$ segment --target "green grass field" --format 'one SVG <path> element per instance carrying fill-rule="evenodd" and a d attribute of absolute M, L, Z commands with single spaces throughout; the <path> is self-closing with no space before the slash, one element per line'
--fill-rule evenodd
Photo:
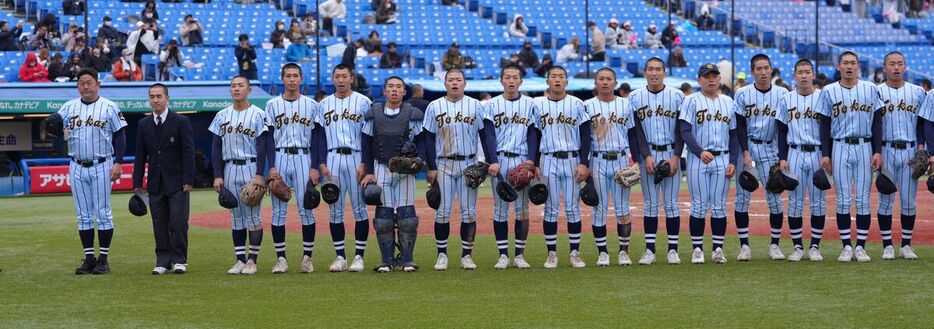
<path fill-rule="evenodd" d="M 879 246 L 871 246 L 873 262 L 866 264 L 838 264 L 834 260 L 840 249 L 835 240 L 824 244 L 824 263 L 795 263 L 764 261 L 766 239 L 753 239 L 755 261 L 743 264 L 735 262 L 736 240 L 728 240 L 728 265 L 663 265 L 598 268 L 593 266 L 596 257 L 592 237 L 581 242 L 588 269 L 568 268 L 566 239 L 559 241 L 560 267 L 556 270 L 543 270 L 544 252 L 542 235 L 532 234 L 527 254 L 535 269 L 493 271 L 496 253 L 492 236 L 479 236 L 475 254 L 480 270 L 467 272 L 457 268 L 457 233 L 451 235 L 452 262 L 450 271 L 439 273 L 430 269 L 435 257 L 432 235 L 420 236 L 415 259 L 423 267 L 419 273 L 326 273 L 333 256 L 328 234 L 318 234 L 314 274 L 297 274 L 300 235 L 289 234 L 292 273 L 272 276 L 271 237 L 267 236 L 259 264 L 261 272 L 254 276 L 228 276 L 224 274 L 233 261 L 229 230 L 192 227 L 190 234 L 190 273 L 183 275 L 150 276 L 154 260 L 150 220 L 133 217 L 126 212 L 127 194 L 114 195 L 116 230 L 111 256 L 112 275 L 76 277 L 73 272 L 82 258 L 74 221 L 70 196 L 33 197 L 0 199 L 0 286 L 2 290 L 1 328 L 74 327 L 187 327 L 206 328 L 377 327 L 786 327 L 871 327 L 912 328 L 931 327 L 934 319 L 934 247 L 917 247 L 920 261 L 879 261 Z M 213 191 L 197 191 L 192 196 L 192 214 L 217 210 Z M 375 265 L 379 255 L 372 234 L 367 255 L 367 266 Z M 682 236 L 681 260 L 688 264 L 688 237 Z M 637 234 L 633 240 L 635 257 L 642 253 L 642 237 Z"/>

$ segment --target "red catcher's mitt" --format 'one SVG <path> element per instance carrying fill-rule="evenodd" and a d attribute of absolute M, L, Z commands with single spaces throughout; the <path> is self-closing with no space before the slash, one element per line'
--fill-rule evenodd
<path fill-rule="evenodd" d="M 270 193 L 280 200 L 284 202 L 290 201 L 292 195 L 292 191 L 290 187 L 282 180 L 280 176 L 276 175 L 269 178 L 267 182 L 267 186 Z"/>
<path fill-rule="evenodd" d="M 522 190 L 529 186 L 531 182 L 534 177 L 534 166 L 526 162 L 524 162 L 507 173 L 507 178 L 510 184 L 518 191 Z"/>

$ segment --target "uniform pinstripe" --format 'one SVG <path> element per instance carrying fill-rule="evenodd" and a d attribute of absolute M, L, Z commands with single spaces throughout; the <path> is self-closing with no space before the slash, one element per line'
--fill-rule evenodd
<path fill-rule="evenodd" d="M 777 129 L 775 125 L 778 103 L 787 92 L 784 88 L 775 86 L 764 92 L 757 89 L 753 83 L 739 89 L 735 95 L 736 115 L 746 117 L 750 156 L 755 163 L 756 169 L 760 178 L 764 180 L 768 177 L 769 168 L 778 162 L 778 149 L 775 141 Z M 739 187 L 739 175 L 735 175 L 736 187 L 736 196 L 735 209 L 739 212 L 748 212 L 751 199 L 751 193 Z M 766 191 L 767 203 L 771 214 L 779 214 L 783 212 L 782 198 L 781 193 L 777 194 Z M 744 170 L 744 163 L 740 161 L 736 164 L 737 172 Z M 769 143 L 757 143 L 752 140 L 767 141 Z"/>
<path fill-rule="evenodd" d="M 893 88 L 884 83 L 878 86 L 883 105 L 882 111 L 883 146 L 882 150 L 883 166 L 893 173 L 898 190 L 902 215 L 915 215 L 916 209 L 916 203 L 915 199 L 918 186 L 918 181 L 911 178 L 911 169 L 907 164 L 917 151 L 919 143 L 924 143 L 916 135 L 916 128 L 919 110 L 925 97 L 925 92 L 921 87 L 907 82 L 900 88 Z M 884 215 L 891 215 L 894 207 L 895 194 L 880 194 L 878 213 Z M 885 144 L 894 141 L 904 141 L 915 142 L 915 145 L 906 149 L 897 149 Z"/>
<path fill-rule="evenodd" d="M 788 129 L 787 144 L 801 146 L 805 145 L 820 146 L 820 116 L 815 112 L 820 90 L 815 90 L 812 94 L 802 95 L 797 92 L 786 93 L 782 98 L 777 108 L 778 112 L 777 120 L 787 125 Z M 803 216 L 805 194 L 809 195 L 809 203 L 811 216 L 824 216 L 826 211 L 826 192 L 819 189 L 809 182 L 816 171 L 821 170 L 820 163 L 821 154 L 819 148 L 813 152 L 806 152 L 798 148 L 789 148 L 787 158 L 790 173 L 799 179 L 800 185 L 788 195 L 788 216 L 796 218 Z"/>
<path fill-rule="evenodd" d="M 338 201 L 330 206 L 329 219 L 331 223 L 343 223 L 345 198 L 349 196 L 352 211 L 356 221 L 364 221 L 368 220 L 366 207 L 361 196 L 361 189 L 356 179 L 357 173 L 357 165 L 362 162 L 361 156 L 360 133 L 362 128 L 364 115 L 369 110 L 371 102 L 368 98 L 356 92 L 352 92 L 351 96 L 340 98 L 335 95 L 330 95 L 323 99 L 319 106 L 319 116 L 316 122 L 322 126 L 325 130 L 329 151 L 327 157 L 326 164 L 332 176 L 337 177 L 341 191 Z M 351 148 L 353 154 L 341 154 L 334 152 L 335 148 Z"/>
<path fill-rule="evenodd" d="M 210 132 L 222 138 L 222 158 L 227 163 L 224 167 L 224 187 L 237 196 L 243 185 L 252 180 L 256 172 L 256 161 L 241 165 L 237 165 L 226 161 L 237 160 L 255 159 L 257 155 L 256 138 L 267 130 L 266 115 L 264 111 L 253 105 L 242 111 L 236 111 L 231 105 L 217 113 L 209 128 Z M 261 226 L 261 202 L 253 207 L 244 206 L 238 197 L 238 207 L 231 209 L 232 221 L 232 229 L 237 230 Z"/>
<path fill-rule="evenodd" d="M 310 155 L 305 153 L 291 154 L 279 150 L 283 148 L 301 148 L 310 151 L 312 130 L 318 115 L 318 104 L 308 97 L 300 96 L 297 100 L 289 101 L 279 96 L 267 102 L 265 111 L 268 123 L 275 127 L 274 134 L 277 170 L 285 183 L 294 190 L 296 196 L 303 196 L 308 181 L 311 164 Z M 288 210 L 288 203 L 275 198 L 271 198 L 273 207 L 272 226 L 284 226 Z M 315 223 L 314 213 L 299 205 L 301 198 L 297 197 L 298 212 L 302 225 L 309 225 Z"/>
<path fill-rule="evenodd" d="M 631 105 L 627 99 L 615 96 L 613 102 L 604 102 L 595 97 L 584 102 L 585 110 L 590 118 L 592 130 L 593 151 L 601 155 L 606 152 L 624 152 L 629 155 L 629 149 L 628 130 L 634 127 L 633 110 Z M 628 165 L 628 157 L 622 157 L 615 160 L 607 160 L 595 155 L 592 159 L 593 178 L 600 200 L 599 206 L 593 207 L 593 226 L 605 226 L 611 193 L 613 197 L 614 214 L 620 222 L 623 216 L 629 216 L 629 204 L 630 188 L 624 188 L 615 182 L 615 172 Z"/>
<path fill-rule="evenodd" d="M 388 165 L 380 163 L 374 160 L 374 171 L 376 182 L 382 189 L 381 199 L 383 203 L 382 207 L 396 209 L 400 207 L 414 205 L 415 186 L 415 176 L 405 174 L 393 173 L 389 170 Z M 409 132 L 408 141 L 414 141 L 415 137 L 422 129 L 422 123 L 417 121 L 409 121 Z M 373 136 L 373 121 L 365 121 L 361 131 L 367 135 L 378 139 L 381 136 Z M 384 113 L 388 115 L 398 115 L 401 109 L 392 109 L 386 108 Z M 413 108 L 412 111 L 418 111 Z"/>
<path fill-rule="evenodd" d="M 528 128 L 533 126 L 539 111 L 532 98 L 521 94 L 518 100 L 507 100 L 501 95 L 490 100 L 485 107 L 485 116 L 493 122 L 497 139 L 497 152 L 508 152 L 520 155 L 516 157 L 498 156 L 501 167 L 500 172 L 505 173 L 509 172 L 528 159 L 528 145 L 526 140 Z M 508 219 L 509 203 L 504 201 L 495 193 L 497 183 L 495 179 L 491 185 L 494 197 L 494 221 L 504 222 Z M 528 193 L 526 188 L 519 192 L 519 197 L 514 203 L 515 219 L 528 220 Z"/>
<path fill-rule="evenodd" d="M 677 122 L 681 104 L 685 97 L 681 91 L 674 88 L 666 87 L 657 93 L 652 92 L 645 88 L 637 90 L 630 95 L 629 99 L 634 109 L 635 118 L 641 121 L 647 143 L 651 146 L 660 146 L 671 145 L 667 151 L 650 150 L 650 153 L 655 160 L 671 159 L 674 155 L 674 146 Z M 678 196 L 680 189 L 680 174 L 676 173 L 672 177 L 666 178 L 657 186 L 654 182 L 654 178 L 649 175 L 642 175 L 641 185 L 643 196 L 645 200 L 644 216 L 651 217 L 658 217 L 659 197 L 659 190 L 661 190 L 666 217 L 679 217 Z M 640 167 L 645 173 L 645 164 Z"/>

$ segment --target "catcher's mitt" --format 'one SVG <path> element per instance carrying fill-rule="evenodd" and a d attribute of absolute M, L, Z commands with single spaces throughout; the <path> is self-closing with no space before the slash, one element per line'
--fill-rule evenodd
<path fill-rule="evenodd" d="M 239 193 L 239 197 L 241 201 L 245 205 L 249 207 L 253 207 L 259 204 L 266 192 L 267 191 L 265 186 L 254 181 L 252 180 L 243 185 Z"/>
<path fill-rule="evenodd" d="M 626 167 L 617 170 L 614 176 L 615 181 L 623 187 L 630 188 L 640 183 L 641 177 L 641 171 L 639 165 L 634 163 Z"/>
<path fill-rule="evenodd" d="M 389 161 L 388 167 L 390 171 L 394 173 L 414 175 L 422 171 L 425 165 L 424 161 L 422 159 L 415 157 L 397 156 L 399 157 L 392 157 Z"/>
<path fill-rule="evenodd" d="M 488 174 L 489 164 L 482 162 L 478 162 L 465 168 L 463 172 L 463 177 L 464 177 L 466 186 L 472 189 L 477 189 L 485 180 Z"/>
<path fill-rule="evenodd" d="M 404 141 L 400 147 L 400 153 L 399 151 L 400 156 L 413 158 L 418 156 L 418 152 L 417 145 L 410 141 Z"/>
<path fill-rule="evenodd" d="M 915 154 L 909 161 L 909 166 L 912 170 L 912 178 L 916 180 L 918 179 L 926 173 L 928 168 L 928 160 L 931 156 L 924 150 L 918 150 Z"/>
<path fill-rule="evenodd" d="M 534 166 L 526 162 L 522 163 L 507 173 L 507 178 L 509 183 L 515 190 L 520 191 L 524 189 L 529 186 L 531 182 L 534 177 Z"/>
<path fill-rule="evenodd" d="M 271 177 L 267 180 L 267 186 L 270 193 L 280 200 L 284 202 L 289 202 L 292 195 L 292 191 L 290 187 L 282 180 L 280 176 L 276 175 Z"/>

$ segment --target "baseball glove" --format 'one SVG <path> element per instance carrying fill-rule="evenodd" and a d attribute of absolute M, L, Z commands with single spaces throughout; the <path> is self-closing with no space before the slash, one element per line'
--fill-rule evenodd
<path fill-rule="evenodd" d="M 615 173 L 614 178 L 617 183 L 626 188 L 630 188 L 640 183 L 641 177 L 641 171 L 639 165 L 634 163 L 634 164 L 628 166 L 620 169 Z"/>
<path fill-rule="evenodd" d="M 276 175 L 270 177 L 267 181 L 267 186 L 271 194 L 280 200 L 284 202 L 289 202 L 292 195 L 292 191 L 290 187 L 282 180 L 280 176 Z"/>
<path fill-rule="evenodd" d="M 406 174 L 413 175 L 418 174 L 424 167 L 424 162 L 422 159 L 415 157 L 397 156 L 399 157 L 392 157 L 390 160 L 388 165 L 390 172 L 402 174 Z"/>
<path fill-rule="evenodd" d="M 777 194 L 783 192 L 785 189 L 780 178 L 781 172 L 780 166 L 776 163 L 770 167 L 768 176 L 766 182 L 766 190 L 772 193 Z"/>
<path fill-rule="evenodd" d="M 245 205 L 249 207 L 253 207 L 259 204 L 263 197 L 267 191 L 265 186 L 254 181 L 251 180 L 242 186 L 239 193 L 239 197 L 241 201 Z"/>
<path fill-rule="evenodd" d="M 526 162 L 522 163 L 507 173 L 507 179 L 509 183 L 515 190 L 520 191 L 524 189 L 529 186 L 531 182 L 534 177 L 534 166 Z"/>
<path fill-rule="evenodd" d="M 928 160 L 930 156 L 925 150 L 918 150 L 915 154 L 909 161 L 909 166 L 912 170 L 912 178 L 916 180 L 918 179 L 926 173 L 928 168 Z"/>
<path fill-rule="evenodd" d="M 477 189 L 485 180 L 488 173 L 489 168 L 489 164 L 483 162 L 479 162 L 465 168 L 462 174 L 465 180 L 466 186 L 472 189 Z"/>

